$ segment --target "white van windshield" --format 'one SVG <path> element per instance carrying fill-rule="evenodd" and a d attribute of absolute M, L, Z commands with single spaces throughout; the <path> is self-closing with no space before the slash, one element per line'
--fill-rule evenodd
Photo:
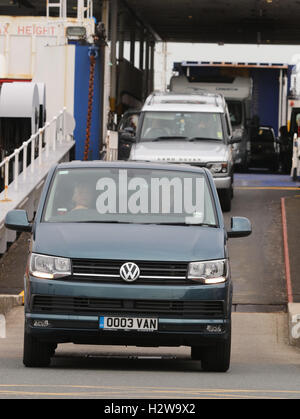
<path fill-rule="evenodd" d="M 148 112 L 145 112 L 143 122 L 141 134 L 141 141 L 154 140 L 173 138 L 184 139 L 188 140 L 195 139 L 199 139 L 221 141 L 223 140 L 223 131 L 221 117 L 220 113 L 194 112 L 167 112 L 152 111 Z"/>

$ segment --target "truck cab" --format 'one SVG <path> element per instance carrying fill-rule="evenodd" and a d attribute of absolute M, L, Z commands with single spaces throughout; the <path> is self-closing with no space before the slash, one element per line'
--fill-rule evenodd
<path fill-rule="evenodd" d="M 212 173 L 219 195 L 223 211 L 230 211 L 233 194 L 233 170 L 234 166 L 232 144 L 239 141 L 233 134 L 227 105 L 222 95 L 206 94 L 191 94 L 179 95 L 172 93 L 161 93 L 151 94 L 147 99 L 142 109 L 134 144 L 131 149 L 129 160 L 165 163 L 185 164 L 208 168 Z"/>

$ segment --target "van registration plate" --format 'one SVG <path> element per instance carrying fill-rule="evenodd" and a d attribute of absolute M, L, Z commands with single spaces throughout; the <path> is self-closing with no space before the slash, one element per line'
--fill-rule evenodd
<path fill-rule="evenodd" d="M 158 330 L 158 318 L 145 318 L 123 317 L 116 317 L 100 316 L 99 325 L 100 330 L 118 330 L 131 331 L 129 330 L 138 331 L 143 331 L 150 332 Z"/>

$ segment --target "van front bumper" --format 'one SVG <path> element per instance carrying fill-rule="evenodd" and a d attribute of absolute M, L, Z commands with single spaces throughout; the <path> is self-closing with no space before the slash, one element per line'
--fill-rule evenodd
<path fill-rule="evenodd" d="M 195 346 L 212 343 L 216 341 L 223 340 L 228 337 L 230 329 L 230 319 L 224 320 L 204 319 L 206 320 L 192 319 L 185 320 L 177 319 L 159 318 L 159 327 L 158 331 L 148 332 L 124 331 L 101 331 L 99 328 L 99 316 L 73 316 L 30 314 L 26 315 L 26 331 L 40 340 L 55 343 L 66 343 L 71 342 L 77 344 L 89 344 L 139 346 L 153 347 L 164 346 Z"/>
<path fill-rule="evenodd" d="M 25 325 L 27 333 L 34 335 L 40 340 L 57 343 L 63 343 L 72 342 L 78 344 L 122 345 L 139 346 L 193 346 L 209 344 L 227 338 L 230 332 L 232 287 L 230 281 L 219 285 L 171 286 L 121 285 L 81 283 L 58 281 L 39 280 L 31 278 L 25 295 Z M 149 332 L 145 331 L 100 330 L 100 316 L 110 316 L 152 318 L 158 318 L 158 330 Z M 186 302 L 192 303 L 194 307 L 216 305 L 223 308 L 215 314 L 210 307 L 205 315 L 197 313 L 197 309 L 192 313 L 182 313 L 178 316 L 178 311 L 165 311 L 160 312 L 134 311 L 130 307 L 134 301 L 142 302 L 146 300 L 158 304 L 171 302 L 171 306 Z M 124 300 L 124 306 L 122 310 L 114 309 L 94 309 L 92 304 L 97 304 L 101 301 L 113 301 Z M 84 303 L 89 300 L 89 304 L 84 311 Z"/>

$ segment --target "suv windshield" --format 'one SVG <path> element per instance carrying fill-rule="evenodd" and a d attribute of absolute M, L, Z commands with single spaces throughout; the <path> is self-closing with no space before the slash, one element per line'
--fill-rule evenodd
<path fill-rule="evenodd" d="M 223 141 L 223 131 L 222 127 L 221 114 L 217 113 L 195 112 L 163 112 L 155 111 L 151 112 L 146 111 L 144 116 L 141 134 L 141 141 L 150 141 L 156 139 L 165 139 L 169 138 L 188 139 L 194 138 Z"/>
<path fill-rule="evenodd" d="M 74 168 L 66 170 L 58 169 L 51 184 L 43 214 L 43 221 L 55 223 L 85 222 L 96 223 L 109 222 L 153 224 L 201 224 L 216 226 L 215 209 L 212 196 L 205 176 L 201 173 L 178 171 L 126 168 L 88 168 L 82 169 Z"/>

